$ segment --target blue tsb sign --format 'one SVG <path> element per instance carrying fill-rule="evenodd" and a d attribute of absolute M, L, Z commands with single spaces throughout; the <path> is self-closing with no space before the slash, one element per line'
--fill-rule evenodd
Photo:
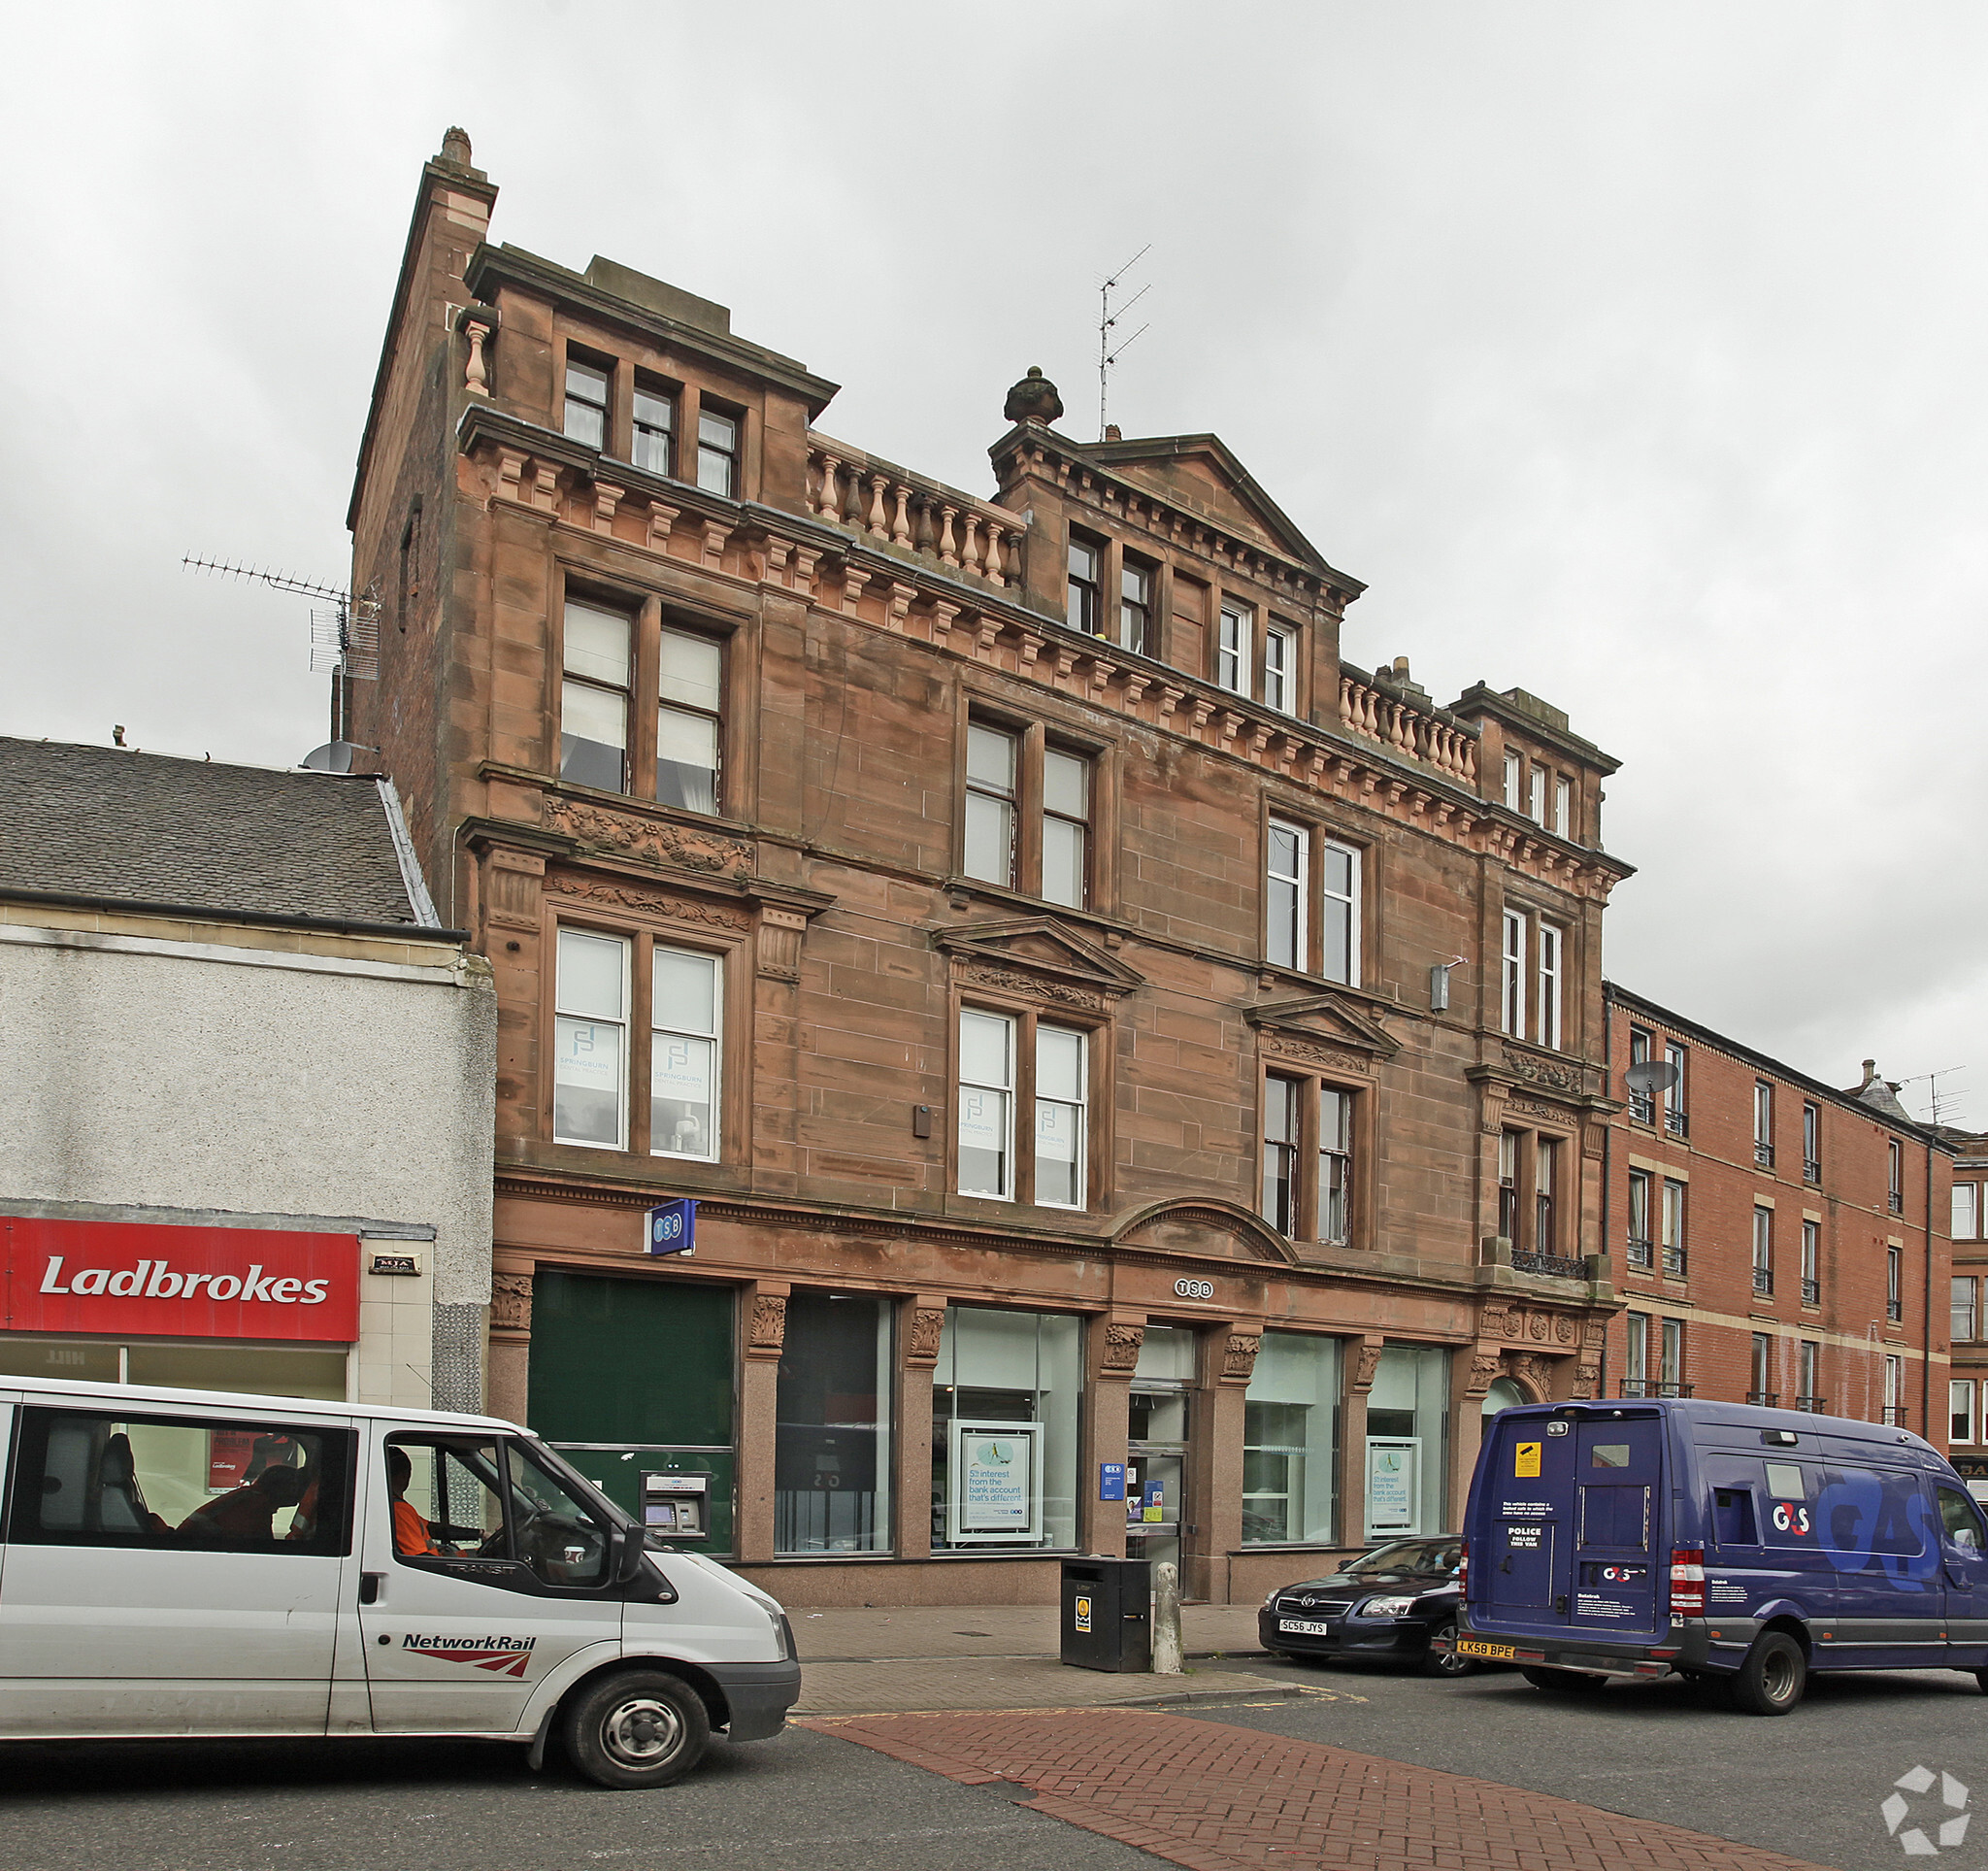
<path fill-rule="evenodd" d="M 686 1256 L 694 1255 L 696 1202 L 693 1198 L 680 1198 L 650 1208 L 646 1215 L 646 1252 L 652 1255 L 682 1254 Z"/>

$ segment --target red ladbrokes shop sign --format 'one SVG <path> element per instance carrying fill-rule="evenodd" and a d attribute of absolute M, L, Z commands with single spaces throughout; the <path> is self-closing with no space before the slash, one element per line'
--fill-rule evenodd
<path fill-rule="evenodd" d="M 249 1229 L 44 1219 L 0 1216 L 0 1326 L 13 1331 L 353 1342 L 357 1335 L 360 1259 L 357 1235 Z"/>

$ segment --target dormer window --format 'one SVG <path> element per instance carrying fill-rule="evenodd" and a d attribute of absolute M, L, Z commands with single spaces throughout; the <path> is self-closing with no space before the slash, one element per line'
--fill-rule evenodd
<path fill-rule="evenodd" d="M 698 484 L 701 489 L 727 497 L 736 497 L 738 489 L 738 467 L 740 425 L 738 418 L 706 406 L 698 412 Z"/>
<path fill-rule="evenodd" d="M 566 364 L 563 431 L 568 437 L 598 450 L 606 450 L 611 375 L 610 368 L 569 351 Z"/>

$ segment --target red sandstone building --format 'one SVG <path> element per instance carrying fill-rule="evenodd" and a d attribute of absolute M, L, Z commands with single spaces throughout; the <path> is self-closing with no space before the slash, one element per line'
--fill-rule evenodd
<path fill-rule="evenodd" d="M 952 488 L 817 429 L 836 385 L 732 332 L 725 309 L 609 260 L 578 272 L 487 239 L 495 191 L 455 131 L 423 174 L 363 441 L 351 511 L 356 580 L 382 599 L 380 681 L 341 684 L 337 731 L 394 775 L 444 914 L 492 960 L 501 1002 L 490 1406 L 529 1420 L 625 1500 L 646 1467 L 711 1474 L 715 1552 L 798 1604 L 1044 1600 L 1059 1551 L 1178 1554 L 1191 1594 L 1240 1600 L 1375 1534 L 1454 1526 L 1488 1408 L 1596 1392 L 1612 1296 L 1603 1258 L 1607 1117 L 1601 913 L 1625 866 L 1599 849 L 1600 785 L 1615 764 L 1532 695 L 1476 686 L 1441 708 L 1407 674 L 1342 664 L 1340 621 L 1362 586 L 1328 561 L 1213 435 L 1073 441 L 1039 372 L 1011 391 L 986 495 Z M 644 1211 L 678 1196 L 698 1202 L 694 1258 L 650 1258 Z"/>
<path fill-rule="evenodd" d="M 1949 1324 L 1953 1362 L 1947 1385 L 1947 1434 L 1950 1455 L 1978 1497 L 1988 1498 L 1988 1341 L 1983 1308 L 1988 1302 L 1988 1136 L 1947 1130 L 1941 1133 L 1959 1153 L 1952 1168 L 1950 1233 L 1952 1245 Z"/>
<path fill-rule="evenodd" d="M 1625 1311 L 1607 1327 L 1606 1385 L 1611 1394 L 1718 1397 L 1898 1423 L 1943 1447 L 1949 1434 L 1949 1211 L 1953 1147 L 1943 1134 L 1912 1120 L 1868 1060 L 1862 1086 L 1839 1091 L 1610 984 L 1605 987 L 1612 1092 L 1621 1105 L 1610 1121 L 1608 1192 L 1611 1267 Z M 1628 1070 L 1645 1060 L 1677 1068 L 1670 1089 L 1642 1096 L 1629 1086 Z"/>

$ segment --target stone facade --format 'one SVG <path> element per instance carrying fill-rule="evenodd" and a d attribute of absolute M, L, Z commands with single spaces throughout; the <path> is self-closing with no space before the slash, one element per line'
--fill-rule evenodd
<path fill-rule="evenodd" d="M 1611 1121 L 1609 1197 L 1611 1263 L 1626 1315 L 1607 1327 L 1605 1357 L 1608 1392 L 1661 1394 L 1673 1384 L 1695 1396 L 1751 1400 L 1903 1425 L 1945 1447 L 1949 1347 L 1946 1307 L 1953 1251 L 1948 1237 L 1953 1143 L 1910 1119 L 1867 1061 L 1865 1085 L 1839 1091 L 1609 984 L 1607 990 L 1611 1086 L 1619 1106 Z M 1632 1063 L 1642 1057 L 1682 1060 L 1677 1089 L 1641 1100 L 1625 1080 Z M 1664 1320 L 1682 1362 L 1661 1369 Z M 1634 1331 L 1647 1342 L 1640 1375 L 1628 1341 Z"/>
<path fill-rule="evenodd" d="M 1191 1594 L 1239 1599 L 1315 1562 L 1289 1551 L 1363 1538 L 1368 1400 L 1390 1346 L 1446 1352 L 1447 1392 L 1417 1420 L 1449 1523 L 1460 1515 L 1485 1397 L 1592 1395 L 1613 1296 L 1601 1260 L 1607 1098 L 1600 945 L 1605 899 L 1627 868 L 1599 849 L 1601 784 L 1614 764 L 1537 697 L 1479 686 L 1440 708 L 1408 674 L 1342 664 L 1340 620 L 1362 587 L 1321 556 L 1212 435 L 1080 444 L 1031 417 L 1040 393 L 992 448 L 993 494 L 973 496 L 846 446 L 812 427 L 836 386 L 731 333 L 725 310 L 604 259 L 579 274 L 486 239 L 495 189 L 458 147 L 424 169 L 352 498 L 356 582 L 383 594 L 381 681 L 353 685 L 348 732 L 396 777 L 442 909 L 491 959 L 500 1000 L 491 1408 L 533 1420 L 534 1286 L 549 1271 L 723 1286 L 737 1295 L 735 1558 L 791 1603 L 1034 1601 L 1054 1595 L 1054 1565 L 1025 1553 L 933 1554 L 934 1388 L 949 1307 L 998 1307 L 1082 1321 L 1077 1548 L 1123 1551 L 1125 1510 L 1097 1498 L 1099 1464 L 1124 1459 L 1144 1339 L 1159 1325 L 1193 1333 L 1179 1551 Z M 892 1310 L 889 1559 L 779 1558 L 778 1387 L 793 1376 L 796 1305 L 828 1292 L 883 1298 Z M 1267 1332 L 1339 1340 L 1334 1530 L 1272 1548 L 1243 1544 L 1245 1407 Z M 607 1146 L 558 1140 L 561 933 L 605 936 L 628 961 Z M 697 1118 L 673 1118 L 636 1034 L 668 1024 L 646 960 L 656 952 L 718 964 Z M 962 1139 L 962 1015 L 977 1012 L 1011 1038 L 1010 1134 L 991 1171 Z M 1041 1201 L 1051 1119 L 1013 1120 L 1049 1088 L 1043 1032 L 1079 1060 L 1063 1119 L 1082 1131 L 1075 1202 Z M 627 723 L 619 787 L 578 781 L 574 686 Z M 694 1261 L 646 1259 L 642 1212 L 678 1195 L 699 1201 Z M 654 697 L 708 722 L 716 752 L 692 805 Z M 1533 1229 L 1518 1246 L 1501 1220 L 1501 1149 L 1522 1138 Z M 605 677 L 581 647 L 576 608 L 625 621 L 629 661 Z M 1289 1212 L 1266 1214 L 1266 1127 L 1291 1109 Z M 686 642 L 717 674 L 688 702 L 669 672 Z"/>

